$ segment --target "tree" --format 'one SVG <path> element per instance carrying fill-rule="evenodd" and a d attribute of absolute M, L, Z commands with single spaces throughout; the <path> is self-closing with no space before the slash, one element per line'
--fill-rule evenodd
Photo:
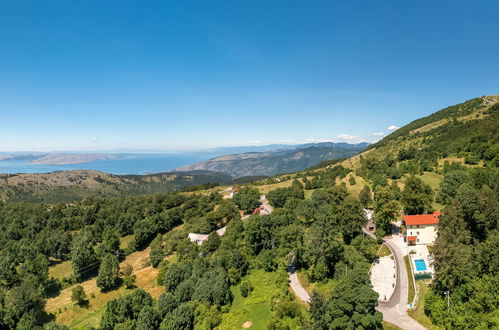
<path fill-rule="evenodd" d="M 348 245 L 354 237 L 361 232 L 362 228 L 366 223 L 366 221 L 362 207 L 359 201 L 349 196 L 348 196 L 338 205 L 336 218 L 337 218 L 340 225 L 340 229 L 342 233 L 344 240 Z"/>
<path fill-rule="evenodd" d="M 381 205 L 377 207 L 377 211 L 375 214 L 375 222 L 379 229 L 383 230 L 385 234 L 391 234 L 391 227 L 392 229 L 391 223 L 396 220 L 399 216 L 401 208 L 399 202 L 395 200 L 391 200 L 386 203 Z"/>
<path fill-rule="evenodd" d="M 163 320 L 160 325 L 160 330 L 169 330 L 188 329 L 192 329 L 193 327 L 194 316 L 192 308 L 187 304 L 182 304 L 173 311 L 174 312 L 169 313 Z"/>
<path fill-rule="evenodd" d="M 372 195 L 371 190 L 368 186 L 366 184 L 360 192 L 359 197 L 360 202 L 364 208 L 369 208 L 369 205 L 372 200 L 371 193 Z"/>
<path fill-rule="evenodd" d="M 356 182 L 354 175 L 351 175 L 349 178 L 349 184 L 353 186 L 354 184 L 355 186 Z"/>
<path fill-rule="evenodd" d="M 315 290 L 313 290 L 310 298 L 309 315 L 310 313 L 311 325 L 310 323 L 312 329 L 317 330 L 327 329 L 328 325 L 325 319 L 327 309 L 327 301 L 324 296 L 319 293 Z"/>
<path fill-rule="evenodd" d="M 430 186 L 426 184 L 424 184 L 422 180 L 414 176 L 410 176 L 406 181 L 404 189 L 402 192 L 402 202 L 404 207 L 404 211 L 408 214 L 424 214 L 428 212 L 432 209 L 433 192 Z"/>
<path fill-rule="evenodd" d="M 71 300 L 76 304 L 80 306 L 82 306 L 86 304 L 87 303 L 87 299 L 83 286 L 79 285 L 76 285 L 72 290 Z"/>
<path fill-rule="evenodd" d="M 455 196 L 459 187 L 466 182 L 470 180 L 470 177 L 468 172 L 464 170 L 456 170 L 445 173 L 443 180 L 440 183 L 440 191 L 437 196 L 436 199 L 437 202 L 443 204 L 448 204 Z"/>
<path fill-rule="evenodd" d="M 158 234 L 151 244 L 151 248 L 150 252 L 149 257 L 150 262 L 153 267 L 156 268 L 164 258 L 165 256 L 164 250 L 162 244 L 162 235 Z"/>
<path fill-rule="evenodd" d="M 105 291 L 115 287 L 119 274 L 119 264 L 117 259 L 114 255 L 108 254 L 103 257 L 100 267 L 96 283 L 99 288 L 103 291 Z"/>
<path fill-rule="evenodd" d="M 136 324 L 136 330 L 144 330 L 157 329 L 160 323 L 160 317 L 156 309 L 151 306 L 144 306 L 141 310 L 138 316 Z"/>
<path fill-rule="evenodd" d="M 119 249 L 120 243 L 119 239 L 115 232 L 112 230 L 108 229 L 106 230 L 105 230 L 102 236 L 103 239 L 100 247 L 103 252 L 108 253 L 113 253 Z"/>
<path fill-rule="evenodd" d="M 3 306 L 4 321 L 7 326 L 6 328 L 15 328 L 18 322 L 26 325 L 35 325 L 40 324 L 44 313 L 45 302 L 41 290 L 34 285 L 31 281 L 27 280 L 7 292 L 4 298 Z"/>
<path fill-rule="evenodd" d="M 133 266 L 129 264 L 129 265 L 126 266 L 123 272 L 123 280 L 124 284 L 127 289 L 130 289 L 135 287 L 135 283 L 136 277 L 137 276 L 133 275 Z"/>
<path fill-rule="evenodd" d="M 58 324 L 54 322 L 50 322 L 50 323 L 45 324 L 43 328 L 45 330 L 69 330 L 69 328 L 67 326 Z"/>
<path fill-rule="evenodd" d="M 333 290 L 331 299 L 328 304 L 326 314 L 326 322 L 329 326 L 329 329 L 355 329 L 359 328 L 368 329 L 382 329 L 381 322 L 383 318 L 381 313 L 374 308 L 378 305 L 378 294 L 372 288 L 369 276 L 362 267 L 352 269 L 348 276 L 343 277 Z"/>
<path fill-rule="evenodd" d="M 71 255 L 71 259 L 73 271 L 75 277 L 77 281 L 81 281 L 84 277 L 97 267 L 98 263 L 95 253 L 93 249 L 93 243 L 91 239 L 88 234 L 84 233 L 75 237 L 72 244 Z"/>
<path fill-rule="evenodd" d="M 162 293 L 158 299 L 158 310 L 161 317 L 162 318 L 163 318 L 169 313 L 176 309 L 179 305 L 178 301 L 172 293 L 168 292 L 169 293 Z"/>
<path fill-rule="evenodd" d="M 240 209 L 248 212 L 252 211 L 260 206 L 260 194 L 258 190 L 250 187 L 244 187 L 239 190 L 239 192 L 234 196 L 233 200 Z"/>
<path fill-rule="evenodd" d="M 204 242 L 203 246 L 202 244 L 202 249 L 207 252 L 213 252 L 217 250 L 220 245 L 221 241 L 220 236 L 216 233 L 218 232 L 214 231 L 208 236 L 208 240 Z"/>
<path fill-rule="evenodd" d="M 245 281 L 241 283 L 240 288 L 241 294 L 243 297 L 247 297 L 253 290 L 254 288 L 250 281 Z"/>

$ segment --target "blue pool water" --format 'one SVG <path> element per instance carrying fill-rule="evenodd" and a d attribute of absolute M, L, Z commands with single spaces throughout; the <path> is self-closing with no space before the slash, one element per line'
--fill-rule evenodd
<path fill-rule="evenodd" d="M 419 260 L 414 260 L 415 266 L 417 271 L 423 271 L 427 270 L 426 264 L 424 260 L 422 259 L 417 259 Z"/>

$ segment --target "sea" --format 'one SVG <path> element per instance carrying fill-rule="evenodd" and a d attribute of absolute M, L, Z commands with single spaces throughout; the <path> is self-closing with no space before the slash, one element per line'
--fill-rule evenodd
<path fill-rule="evenodd" d="M 158 173 L 172 170 L 181 166 L 198 162 L 212 158 L 215 154 L 201 153 L 170 153 L 166 154 L 120 154 L 118 158 L 107 160 L 100 160 L 76 164 L 57 165 L 37 164 L 31 163 L 32 158 L 29 158 L 0 160 L 0 173 L 6 174 L 27 173 L 45 173 L 66 170 L 95 170 L 108 173 L 121 175 L 132 174 L 140 174 L 138 175 Z"/>

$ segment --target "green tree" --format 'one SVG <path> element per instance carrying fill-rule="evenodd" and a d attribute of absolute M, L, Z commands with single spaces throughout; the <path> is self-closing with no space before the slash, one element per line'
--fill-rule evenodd
<path fill-rule="evenodd" d="M 400 203 L 396 200 L 391 200 L 384 204 L 377 207 L 377 211 L 375 214 L 375 221 L 378 228 L 379 229 L 383 230 L 385 234 L 391 234 L 392 222 L 397 220 L 400 214 L 401 208 Z"/>
<path fill-rule="evenodd" d="M 162 260 L 164 259 L 165 255 L 162 243 L 162 235 L 158 234 L 151 244 L 151 250 L 150 248 L 149 258 L 151 265 L 155 268 L 159 265 Z"/>
<path fill-rule="evenodd" d="M 338 205 L 337 209 L 336 220 L 337 218 L 339 223 L 341 232 L 346 243 L 349 244 L 354 237 L 361 232 L 362 228 L 366 223 L 366 221 L 362 207 L 359 201 L 352 197 L 348 196 Z"/>
<path fill-rule="evenodd" d="M 160 330 L 169 330 L 188 329 L 192 329 L 194 324 L 194 316 L 192 308 L 187 304 L 182 304 L 170 313 L 166 315 L 166 316 L 163 320 L 160 325 Z"/>
<path fill-rule="evenodd" d="M 459 187 L 466 182 L 470 181 L 470 177 L 468 172 L 464 170 L 456 170 L 445 173 L 443 180 L 440 183 L 440 191 L 437 196 L 436 199 L 437 202 L 443 204 L 448 204 L 455 196 Z"/>
<path fill-rule="evenodd" d="M 309 313 L 310 317 L 310 328 L 314 330 L 320 330 L 328 328 L 326 317 L 327 305 L 328 302 L 323 295 L 322 295 L 315 290 L 314 289 L 310 297 Z"/>
<path fill-rule="evenodd" d="M 44 313 L 45 301 L 41 290 L 34 285 L 31 281 L 28 280 L 23 282 L 6 293 L 3 303 L 3 317 L 6 327 L 7 328 L 11 329 L 15 328 L 18 322 L 24 324 L 24 328 L 29 325 L 33 327 L 41 323 Z"/>
<path fill-rule="evenodd" d="M 108 254 L 103 257 L 100 267 L 96 283 L 99 288 L 103 291 L 105 291 L 115 287 L 119 274 L 119 264 L 117 259 L 114 255 Z"/>
<path fill-rule="evenodd" d="M 169 293 L 164 293 L 160 295 L 157 302 L 158 306 L 158 310 L 161 317 L 162 318 L 163 318 L 169 313 L 176 309 L 179 305 L 179 303 L 176 298 L 172 293 L 168 292 Z"/>
<path fill-rule="evenodd" d="M 371 189 L 370 190 L 369 186 L 365 185 L 362 190 L 361 190 L 359 195 L 359 199 L 361 203 L 364 208 L 369 208 L 369 205 L 372 200 L 372 196 Z"/>
<path fill-rule="evenodd" d="M 238 190 L 240 191 L 233 197 L 233 200 L 240 209 L 248 212 L 252 211 L 260 206 L 260 194 L 258 190 L 254 188 L 248 187 L 244 187 Z"/>
<path fill-rule="evenodd" d="M 359 328 L 366 329 L 382 329 L 381 322 L 383 318 L 381 313 L 374 308 L 378 305 L 378 294 L 372 288 L 369 276 L 363 268 L 355 268 L 346 276 L 340 280 L 333 290 L 332 297 L 327 306 L 326 318 L 326 322 L 329 326 L 329 329 L 355 329 Z"/>
<path fill-rule="evenodd" d="M 120 243 L 119 239 L 115 232 L 110 229 L 108 229 L 103 232 L 102 238 L 103 238 L 101 245 L 101 250 L 106 253 L 113 253 L 119 249 Z"/>
<path fill-rule="evenodd" d="M 247 297 L 253 290 L 254 288 L 250 281 L 245 281 L 241 283 L 240 288 L 241 294 L 243 297 Z"/>
<path fill-rule="evenodd" d="M 355 185 L 356 183 L 356 181 L 354 175 L 351 175 L 349 178 L 349 184 L 351 185 Z"/>
<path fill-rule="evenodd" d="M 129 265 L 126 266 L 123 272 L 123 280 L 124 284 L 127 289 L 130 289 L 135 287 L 136 276 L 134 275 L 133 274 L 133 266 L 129 264 Z"/>
<path fill-rule="evenodd" d="M 420 179 L 414 176 L 410 176 L 406 181 L 404 189 L 402 192 L 402 200 L 404 211 L 408 214 L 424 214 L 432 210 L 432 206 L 433 196 L 433 192 L 430 186 L 426 184 Z"/>
<path fill-rule="evenodd" d="M 159 326 L 161 320 L 159 315 L 155 308 L 151 306 L 144 306 L 141 310 L 138 316 L 136 324 L 136 330 L 144 330 L 157 329 Z"/>
<path fill-rule="evenodd" d="M 84 233 L 79 235 L 75 237 L 72 244 L 71 253 L 71 259 L 73 271 L 75 277 L 77 281 L 80 281 L 94 269 L 97 267 L 98 263 L 95 252 L 93 248 L 93 242 L 88 234 Z"/>
<path fill-rule="evenodd" d="M 87 304 L 87 299 L 83 286 L 79 285 L 76 285 L 72 290 L 71 300 L 76 304 L 80 306 Z"/>
<path fill-rule="evenodd" d="M 221 241 L 220 236 L 214 231 L 208 236 L 208 240 L 203 243 L 202 248 L 204 251 L 209 252 L 213 252 L 217 250 L 220 245 Z"/>

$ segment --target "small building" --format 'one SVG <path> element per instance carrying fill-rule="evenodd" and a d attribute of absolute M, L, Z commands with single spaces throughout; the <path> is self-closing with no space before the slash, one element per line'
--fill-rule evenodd
<path fill-rule="evenodd" d="M 433 244 L 436 238 L 437 234 L 437 228 L 439 217 L 441 214 L 441 212 L 434 212 L 434 213 L 422 215 L 405 215 L 404 220 L 406 229 L 406 233 L 405 240 L 408 246 Z"/>
<path fill-rule="evenodd" d="M 198 244 L 198 245 L 202 245 L 204 242 L 208 240 L 209 236 L 208 234 L 189 233 L 188 236 L 189 240 Z M 223 236 L 225 233 L 227 228 L 226 226 L 216 230 L 216 232 L 218 235 L 219 236 Z"/>
<path fill-rule="evenodd" d="M 364 215 L 367 221 L 366 226 L 365 225 L 366 230 L 370 232 L 371 233 L 375 233 L 376 229 L 376 226 L 373 218 L 374 212 L 373 210 L 368 209 L 364 209 Z"/>

